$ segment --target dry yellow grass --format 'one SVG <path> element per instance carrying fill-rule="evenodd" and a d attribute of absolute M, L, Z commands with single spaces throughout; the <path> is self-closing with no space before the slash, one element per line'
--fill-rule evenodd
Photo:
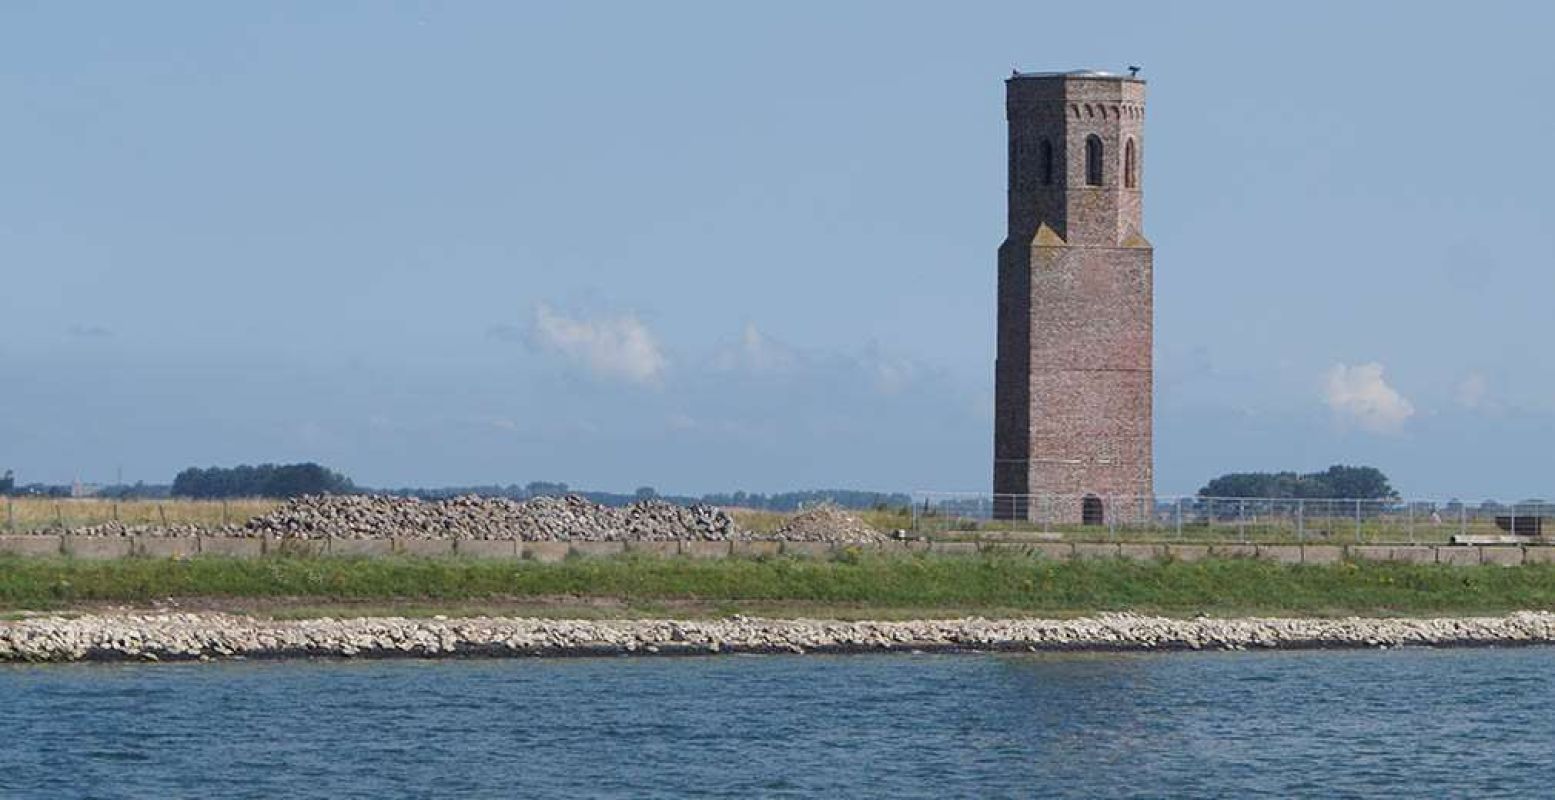
<path fill-rule="evenodd" d="M 792 517 L 794 513 L 746 508 L 725 508 L 739 527 L 759 535 L 769 535 L 774 532 Z M 852 510 L 848 511 L 876 530 L 885 534 L 898 529 L 909 530 L 913 527 L 910 513 L 904 509 L 896 510 Z"/>
<path fill-rule="evenodd" d="M 12 497 L 0 499 L 0 531 L 27 531 L 61 527 L 68 528 L 119 521 L 129 525 L 178 524 L 219 525 L 225 523 L 240 524 L 255 516 L 266 513 L 281 503 L 276 499 L 248 498 L 224 500 L 150 499 L 116 500 L 97 498 Z"/>

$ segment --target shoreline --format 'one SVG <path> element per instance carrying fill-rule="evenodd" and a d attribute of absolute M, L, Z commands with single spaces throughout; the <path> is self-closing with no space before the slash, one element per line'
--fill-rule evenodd
<path fill-rule="evenodd" d="M 940 652 L 1111 652 L 1354 649 L 1364 648 L 1521 646 L 1555 644 L 1555 612 L 1518 612 L 1503 616 L 1408 618 L 1173 618 L 1120 613 L 1070 619 L 962 619 L 903 621 L 848 621 L 735 617 L 712 620 L 567 620 L 508 617 L 415 618 L 379 617 L 272 620 L 220 613 L 97 614 L 72 617 L 37 617 L 0 623 L 0 663 L 194 661 L 233 659 L 671 656 L 729 654 Z"/>

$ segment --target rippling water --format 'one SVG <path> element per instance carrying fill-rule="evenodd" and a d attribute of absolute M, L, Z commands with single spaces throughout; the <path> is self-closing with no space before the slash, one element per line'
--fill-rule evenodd
<path fill-rule="evenodd" d="M 0 668 L 0 797 L 815 797 L 1282 797 L 1293 796 L 1530 797 L 1555 795 L 1555 648 L 1554 649 L 1100 655 L 773 656 L 643 659 L 239 663 L 172 665 L 85 665 Z"/>

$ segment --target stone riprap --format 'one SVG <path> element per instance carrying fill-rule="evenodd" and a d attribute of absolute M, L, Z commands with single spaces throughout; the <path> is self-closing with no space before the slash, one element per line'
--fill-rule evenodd
<path fill-rule="evenodd" d="M 638 501 L 621 508 L 601 505 L 578 496 L 540 497 L 519 501 L 470 495 L 435 501 L 389 496 L 357 495 L 321 495 L 296 498 L 241 525 L 127 525 L 117 522 L 63 529 L 41 529 L 38 534 L 85 536 L 138 536 L 142 537 L 203 536 L 270 537 L 282 539 L 419 539 L 557 541 L 701 541 L 724 542 L 763 539 L 870 545 L 886 538 L 849 513 L 828 507 L 808 516 L 804 513 L 768 537 L 742 530 L 725 510 L 709 505 L 679 505 L 655 499 Z"/>
<path fill-rule="evenodd" d="M 642 500 L 620 508 L 600 505 L 578 496 L 540 497 L 522 501 L 469 495 L 436 501 L 384 496 L 341 495 L 300 497 L 249 521 L 243 528 L 248 534 L 311 539 L 334 538 L 357 539 L 381 538 L 492 539 L 535 541 L 652 541 L 683 540 L 728 541 L 740 536 L 733 519 L 724 510 L 704 505 L 682 506 L 658 500 Z"/>
<path fill-rule="evenodd" d="M 518 656 L 969 650 L 974 651 L 1182 650 L 1298 649 L 1415 646 L 1475 646 L 1555 643 L 1555 613 L 1521 612 L 1501 617 L 1397 619 L 1168 618 L 1121 614 L 1067 620 L 974 618 L 922 621 L 864 621 L 782 620 L 739 617 L 702 621 L 646 620 L 556 620 L 521 618 L 368 618 L 277 621 L 213 613 L 121 614 L 30 618 L 0 623 L 0 661 L 197 660 L 216 658 Z"/>

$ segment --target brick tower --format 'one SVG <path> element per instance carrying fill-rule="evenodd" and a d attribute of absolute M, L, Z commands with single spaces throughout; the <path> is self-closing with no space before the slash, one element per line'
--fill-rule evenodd
<path fill-rule="evenodd" d="M 1097 523 L 1147 511 L 1152 490 L 1152 247 L 1142 234 L 1144 80 L 1099 72 L 1081 71 L 1060 73 L 1016 73 L 1007 80 L 1008 160 L 1008 233 L 999 251 L 994 488 L 997 517 Z"/>

